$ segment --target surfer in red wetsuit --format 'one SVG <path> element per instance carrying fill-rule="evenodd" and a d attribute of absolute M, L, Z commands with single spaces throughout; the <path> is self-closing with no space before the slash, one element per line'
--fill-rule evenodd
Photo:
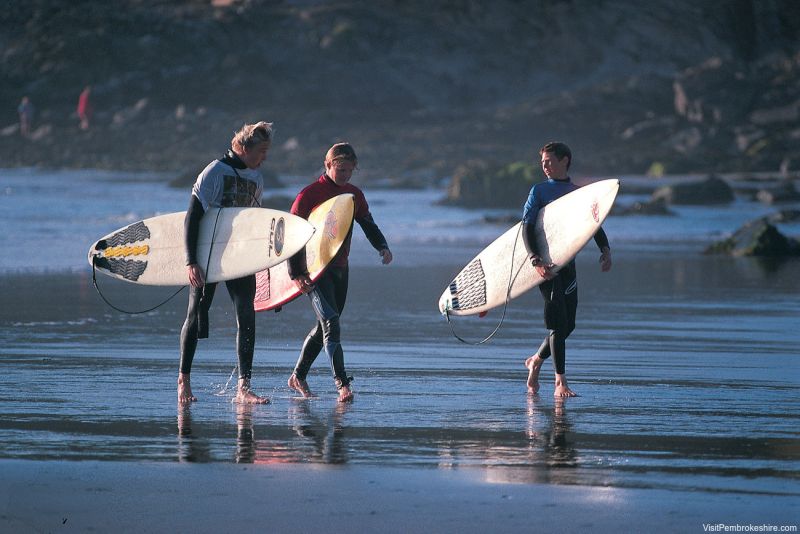
<path fill-rule="evenodd" d="M 569 147 L 563 143 L 553 142 L 545 145 L 540 151 L 542 169 L 548 180 L 533 186 L 526 202 L 523 215 L 523 239 L 532 263 L 539 275 L 547 280 L 538 286 L 544 300 L 544 312 L 545 326 L 550 331 L 535 354 L 527 359 L 525 364 L 529 371 L 527 383 L 529 393 L 538 394 L 539 386 L 538 378 L 543 362 L 552 355 L 555 369 L 555 397 L 572 397 L 578 395 L 567 386 L 565 367 L 565 340 L 575 328 L 577 305 L 577 276 L 574 259 L 557 273 L 553 272 L 553 265 L 544 263 L 541 259 L 534 236 L 534 228 L 539 210 L 551 202 L 579 188 L 570 179 L 568 172 L 572 157 Z M 604 231 L 601 227 L 593 237 L 601 252 L 600 263 L 602 272 L 609 271 L 612 263 L 609 242 Z"/>
<path fill-rule="evenodd" d="M 304 342 L 294 370 L 288 381 L 288 386 L 306 397 L 312 397 L 306 378 L 311 366 L 323 348 L 329 358 L 340 402 L 352 401 L 353 395 L 350 385 L 352 378 L 346 375 L 340 332 L 340 316 L 344 308 L 348 285 L 348 258 L 352 234 L 352 229 L 337 254 L 321 277 L 313 284 L 309 278 L 304 249 L 289 260 L 289 274 L 302 292 L 309 295 L 317 320 Z M 328 150 L 324 161 L 325 173 L 298 194 L 291 209 L 291 213 L 307 219 L 313 209 L 327 200 L 340 194 L 351 193 L 355 198 L 355 220 L 361 227 L 370 243 L 378 252 L 384 264 L 389 264 L 393 259 L 384 236 L 373 219 L 363 192 L 349 182 L 357 165 L 357 156 L 349 143 L 337 143 Z"/>
<path fill-rule="evenodd" d="M 180 369 L 178 381 L 178 402 L 189 403 L 197 400 L 191 391 L 190 374 L 198 339 L 208 338 L 208 312 L 216 290 L 216 283 L 206 283 L 204 269 L 209 258 L 197 258 L 197 247 L 201 219 L 208 208 L 235 207 L 256 207 L 260 205 L 264 185 L 263 178 L 258 169 L 265 159 L 272 142 L 272 124 L 263 121 L 255 124 L 246 124 L 235 134 L 231 142 L 231 148 L 224 157 L 210 163 L 199 175 L 193 187 L 189 206 L 185 219 L 185 241 L 187 260 L 187 278 L 190 285 L 189 306 L 180 339 Z M 255 312 L 252 304 L 256 289 L 255 274 L 246 277 L 225 281 L 226 286 L 235 308 L 237 323 L 237 352 L 239 377 L 235 401 L 242 403 L 263 404 L 270 402 L 267 398 L 256 395 L 250 388 L 250 384 L 255 340 Z"/>

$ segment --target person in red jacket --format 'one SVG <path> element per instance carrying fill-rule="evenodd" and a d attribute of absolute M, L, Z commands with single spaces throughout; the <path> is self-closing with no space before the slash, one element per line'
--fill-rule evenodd
<path fill-rule="evenodd" d="M 80 122 L 80 128 L 86 131 L 89 127 L 93 111 L 92 103 L 90 99 L 91 95 L 91 86 L 86 85 L 79 96 L 77 108 L 77 112 Z"/>
<path fill-rule="evenodd" d="M 352 229 L 341 248 L 324 273 L 314 284 L 308 274 L 304 249 L 289 260 L 289 274 L 302 292 L 309 295 L 318 320 L 306 338 L 294 370 L 288 381 L 288 386 L 306 397 L 312 397 L 306 378 L 311 366 L 323 348 L 329 358 L 340 402 L 348 402 L 354 398 L 350 385 L 352 378 L 347 376 L 341 342 L 339 319 L 344 307 L 348 288 L 348 259 L 352 235 Z M 384 236 L 372 217 L 365 196 L 359 188 L 349 183 L 358 161 L 353 147 L 347 143 L 336 143 L 328 151 L 324 161 L 325 173 L 298 194 L 291 209 L 291 213 L 307 219 L 313 209 L 327 200 L 340 194 L 351 193 L 355 199 L 355 220 L 361 227 L 370 243 L 378 252 L 384 264 L 389 264 L 393 258 Z"/>

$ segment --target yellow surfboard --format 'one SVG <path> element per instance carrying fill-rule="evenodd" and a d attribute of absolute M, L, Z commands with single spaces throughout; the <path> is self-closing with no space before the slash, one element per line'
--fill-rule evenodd
<path fill-rule="evenodd" d="M 308 221 L 316 230 L 306 245 L 306 260 L 310 279 L 314 282 L 321 276 L 331 261 L 336 255 L 350 232 L 354 217 L 354 195 L 348 193 L 336 196 L 314 208 L 309 216 Z M 288 273 L 288 261 L 260 272 L 256 274 L 257 288 L 253 306 L 257 312 L 275 309 L 297 298 L 301 293 Z"/>

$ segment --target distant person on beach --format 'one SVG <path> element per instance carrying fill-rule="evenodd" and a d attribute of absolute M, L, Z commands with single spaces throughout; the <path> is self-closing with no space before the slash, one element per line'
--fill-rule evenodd
<path fill-rule="evenodd" d="M 86 85 L 79 96 L 77 108 L 77 112 L 80 123 L 80 128 L 86 131 L 89 127 L 93 112 L 93 108 L 91 100 L 91 85 Z"/>
<path fill-rule="evenodd" d="M 525 364 L 529 371 L 527 383 L 529 393 L 538 394 L 540 369 L 546 359 L 553 355 L 555 373 L 555 397 L 572 397 L 578 395 L 568 387 L 565 368 L 565 340 L 575 328 L 577 305 L 577 273 L 574 259 L 555 274 L 553 264 L 544 264 L 537 249 L 534 230 L 539 211 L 551 202 L 579 188 L 571 180 L 568 173 L 572 158 L 570 148 L 563 143 L 551 142 L 540 149 L 541 165 L 547 180 L 533 186 L 524 207 L 523 216 L 523 240 L 532 263 L 538 274 L 547 280 L 538 286 L 544 301 L 544 315 L 545 325 L 549 332 L 535 354 L 527 359 Z M 593 237 L 601 252 L 600 265 L 603 272 L 610 271 L 612 263 L 609 242 L 604 230 L 600 228 Z"/>
<path fill-rule="evenodd" d="M 336 387 L 339 391 L 338 401 L 347 402 L 354 398 L 350 385 L 352 378 L 346 375 L 340 332 L 340 316 L 344 308 L 348 286 L 348 259 L 352 233 L 352 229 L 337 255 L 331 262 L 322 277 L 312 284 L 307 269 L 304 249 L 289 260 L 289 274 L 302 292 L 309 295 L 317 320 L 304 342 L 294 370 L 288 381 L 288 386 L 306 397 L 313 396 L 305 379 L 318 354 L 324 349 L 330 361 Z M 355 220 L 361 227 L 370 243 L 378 252 L 384 264 L 389 264 L 393 258 L 383 234 L 373 219 L 363 192 L 357 187 L 349 183 L 358 162 L 354 148 L 349 143 L 336 143 L 328 150 L 324 162 L 325 172 L 313 183 L 302 190 L 297 196 L 291 208 L 291 213 L 307 219 L 313 209 L 327 200 L 340 194 L 351 193 L 355 196 Z"/>
<path fill-rule="evenodd" d="M 257 170 L 265 159 L 273 138 L 272 124 L 263 121 L 255 124 L 245 124 L 234 136 L 231 142 L 231 148 L 224 157 L 213 161 L 200 173 L 193 187 L 189 206 L 185 219 L 185 241 L 190 292 L 187 316 L 182 328 L 180 339 L 180 370 L 178 380 L 178 399 L 181 404 L 198 400 L 192 393 L 190 382 L 191 367 L 198 340 L 209 337 L 208 312 L 216 290 L 216 283 L 205 284 L 203 265 L 207 258 L 198 258 L 196 253 L 201 218 L 209 208 L 232 207 L 260 207 L 264 183 L 262 175 Z M 236 401 L 242 403 L 264 404 L 270 402 L 267 398 L 256 395 L 250 388 L 251 374 L 255 341 L 255 313 L 253 304 L 256 288 L 255 274 L 224 282 L 233 302 L 237 321 L 238 380 Z"/>
<path fill-rule="evenodd" d="M 33 119 L 34 107 L 28 96 L 23 96 L 18 107 L 18 112 L 20 128 L 20 134 L 24 137 L 29 137 L 31 133 Z"/>

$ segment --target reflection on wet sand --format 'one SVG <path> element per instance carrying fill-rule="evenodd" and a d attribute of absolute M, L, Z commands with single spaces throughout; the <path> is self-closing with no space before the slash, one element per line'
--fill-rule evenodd
<path fill-rule="evenodd" d="M 236 463 L 274 464 L 279 463 L 314 463 L 341 464 L 346 462 L 346 448 L 343 442 L 343 431 L 342 418 L 347 409 L 347 403 L 338 403 L 325 418 L 316 414 L 308 402 L 299 400 L 289 405 L 288 417 L 289 429 L 302 440 L 298 443 L 296 439 L 284 439 L 284 435 L 257 439 L 255 426 L 253 422 L 253 405 L 239 404 L 236 408 L 237 434 L 235 459 Z M 268 435 L 270 431 L 269 427 L 263 427 Z"/>
<path fill-rule="evenodd" d="M 527 461 L 521 462 L 517 459 L 512 462 L 504 462 L 502 457 L 491 458 L 488 464 L 495 466 L 486 468 L 486 480 L 490 482 L 517 483 L 557 483 L 566 484 L 571 483 L 574 477 L 570 470 L 579 466 L 578 452 L 570 435 L 571 427 L 566 405 L 569 399 L 554 397 L 552 408 L 537 395 L 529 395 L 527 399 L 527 418 L 525 434 L 528 440 L 527 453 Z"/>
<path fill-rule="evenodd" d="M 289 421 L 294 432 L 306 442 L 313 445 L 305 461 L 329 464 L 343 464 L 347 462 L 347 450 L 344 440 L 345 428 L 343 424 L 343 417 L 352 404 L 338 402 L 325 418 L 318 416 L 311 408 L 310 403 L 300 400 L 290 406 L 289 413 Z"/>
<path fill-rule="evenodd" d="M 192 429 L 191 405 L 178 403 L 177 420 L 178 460 L 182 462 L 191 462 L 204 463 L 212 461 L 208 440 L 199 435 L 193 434 Z"/>

